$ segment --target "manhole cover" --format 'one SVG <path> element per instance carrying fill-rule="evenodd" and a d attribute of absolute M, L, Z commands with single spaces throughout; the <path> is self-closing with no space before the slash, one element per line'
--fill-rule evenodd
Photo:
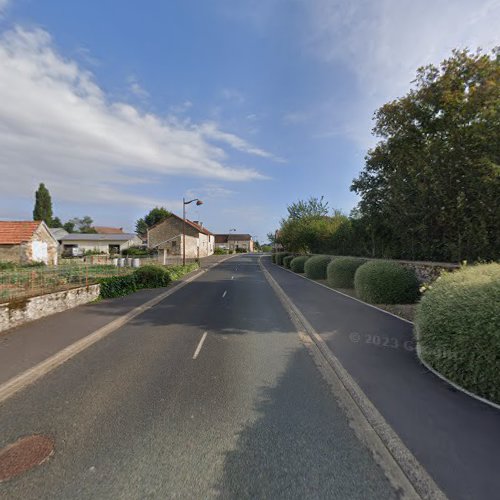
<path fill-rule="evenodd" d="M 21 438 L 0 450 L 0 482 L 5 481 L 41 464 L 50 457 L 54 450 L 54 441 L 49 437 L 41 435 L 34 435 Z"/>

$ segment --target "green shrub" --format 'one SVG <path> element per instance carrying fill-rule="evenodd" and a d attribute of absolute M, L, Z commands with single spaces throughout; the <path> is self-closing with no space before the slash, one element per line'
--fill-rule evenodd
<path fill-rule="evenodd" d="M 316 255 L 311 257 L 304 263 L 304 271 L 306 276 L 311 279 L 326 279 L 326 273 L 327 267 L 331 260 L 333 256 L 325 255 Z"/>
<path fill-rule="evenodd" d="M 414 271 L 394 262 L 382 261 L 369 261 L 358 267 L 355 273 L 354 283 L 356 292 L 360 299 L 370 303 L 379 304 L 400 304 L 413 303 L 419 298 L 419 283 Z"/>
<path fill-rule="evenodd" d="M 288 252 L 277 252 L 275 255 L 275 263 L 282 266 L 284 257 L 285 257 L 291 254 Z"/>
<path fill-rule="evenodd" d="M 163 287 L 168 286 L 171 279 L 166 267 L 158 265 L 146 265 L 135 270 L 134 273 L 135 278 L 138 288 L 150 288 Z"/>
<path fill-rule="evenodd" d="M 305 262 L 311 257 L 306 255 L 301 255 L 303 256 L 298 256 L 292 259 L 290 263 L 290 268 L 293 272 L 298 273 L 304 273 L 304 268 Z"/>
<path fill-rule="evenodd" d="M 500 264 L 494 263 L 467 267 L 452 273 L 446 273 L 436 280 L 424 295 L 417 309 L 415 324 L 416 335 L 421 349 L 421 356 L 429 365 L 454 382 L 474 393 L 500 404 Z"/>
<path fill-rule="evenodd" d="M 7 262 L 0 262 L 0 271 L 3 270 L 12 270 L 19 266 L 15 263 L 10 261 L 5 261 Z"/>
<path fill-rule="evenodd" d="M 129 274 L 131 275 L 117 276 L 99 279 L 100 287 L 100 296 L 103 298 L 110 298 L 124 296 L 135 292 L 138 288 L 134 274 Z"/>
<path fill-rule="evenodd" d="M 183 265 L 166 267 L 166 271 L 171 281 L 174 281 L 179 279 L 183 276 L 199 268 L 199 262 L 195 262 L 182 266 Z"/>
<path fill-rule="evenodd" d="M 328 264 L 327 271 L 327 280 L 329 285 L 333 287 L 344 288 L 354 288 L 354 277 L 357 269 L 367 261 L 364 259 L 349 257 L 336 257 Z"/>
<path fill-rule="evenodd" d="M 288 255 L 283 258 L 283 266 L 288 269 L 290 269 L 290 265 L 291 261 L 295 258 L 295 255 Z"/>
<path fill-rule="evenodd" d="M 214 255 L 225 255 L 229 253 L 227 249 L 222 248 L 218 247 L 217 246 L 214 250 Z"/>
<path fill-rule="evenodd" d="M 154 254 L 157 251 L 140 246 L 132 246 L 121 251 L 122 255 L 131 257 L 136 256 L 145 256 Z"/>
<path fill-rule="evenodd" d="M 272 263 L 276 263 L 276 254 L 274 251 L 271 256 L 272 262 Z"/>

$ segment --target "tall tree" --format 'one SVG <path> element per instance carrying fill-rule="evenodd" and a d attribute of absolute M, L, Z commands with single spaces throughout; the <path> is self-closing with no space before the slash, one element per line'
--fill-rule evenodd
<path fill-rule="evenodd" d="M 374 132 L 380 139 L 376 147 L 367 153 L 365 170 L 353 182 L 351 189 L 360 195 L 359 211 L 369 226 L 376 254 L 380 256 L 454 261 L 497 258 L 500 251 L 498 224 L 500 213 L 500 59 L 500 49 L 495 49 L 491 54 L 471 53 L 466 50 L 456 51 L 438 67 L 431 65 L 418 69 L 415 87 L 405 96 L 383 106 L 376 112 Z"/>
<path fill-rule="evenodd" d="M 169 211 L 163 207 L 155 207 L 147 213 L 144 217 L 137 220 L 136 225 L 136 233 L 140 235 L 144 235 L 147 233 L 148 229 L 172 215 L 170 211 Z"/>
<path fill-rule="evenodd" d="M 89 216 L 84 216 L 80 218 L 76 217 L 67 222 L 64 227 L 69 232 L 90 233 L 94 233 L 96 232 L 93 226 L 93 219 Z M 72 232 L 68 230 L 67 227 L 72 228 Z"/>
<path fill-rule="evenodd" d="M 40 183 L 39 187 L 35 194 L 35 203 L 33 213 L 33 220 L 43 220 L 47 225 L 51 226 L 53 213 L 52 210 L 52 203 L 50 194 L 44 183 Z"/>
<path fill-rule="evenodd" d="M 311 197 L 307 200 L 300 200 L 292 204 L 287 207 L 288 215 L 288 219 L 300 219 L 306 217 L 315 217 L 326 216 L 329 210 L 328 206 L 328 202 L 325 202 L 322 195 L 321 198 Z"/>

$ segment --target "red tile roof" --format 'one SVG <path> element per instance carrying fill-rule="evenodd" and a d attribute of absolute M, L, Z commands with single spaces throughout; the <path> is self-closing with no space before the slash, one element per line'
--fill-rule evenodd
<path fill-rule="evenodd" d="M 123 234 L 123 228 L 110 227 L 102 226 L 93 226 L 93 229 L 99 234 Z"/>
<path fill-rule="evenodd" d="M 40 225 L 42 221 L 0 221 L 0 244 L 18 244 L 29 241 L 32 238 L 33 234 Z"/>

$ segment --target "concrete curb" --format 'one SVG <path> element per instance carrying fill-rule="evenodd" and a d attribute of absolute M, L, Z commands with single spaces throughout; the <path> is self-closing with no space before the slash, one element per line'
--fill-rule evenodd
<path fill-rule="evenodd" d="M 495 409 L 500 410 L 500 404 L 499 404 L 477 395 L 469 391 L 463 387 L 450 380 L 429 365 L 421 356 L 421 348 L 418 341 L 418 336 L 416 335 L 417 339 L 416 350 L 417 357 L 420 363 L 430 372 L 444 382 L 451 386 L 456 390 L 482 403 L 486 404 Z M 412 325 L 415 326 L 414 322 L 405 319 L 390 312 L 351 296 L 331 288 L 298 273 L 296 273 L 277 264 L 271 263 L 281 269 L 315 284 L 333 292 L 341 295 L 387 314 Z"/>
<path fill-rule="evenodd" d="M 144 312 L 150 309 L 209 270 L 224 262 L 233 256 L 212 264 L 204 269 L 199 269 L 182 278 L 178 283 L 170 287 L 164 292 L 152 299 L 136 307 L 127 313 L 70 345 L 32 367 L 20 374 L 10 379 L 0 386 L 0 404 L 18 392 L 30 385 L 87 348 L 101 340 Z"/>

